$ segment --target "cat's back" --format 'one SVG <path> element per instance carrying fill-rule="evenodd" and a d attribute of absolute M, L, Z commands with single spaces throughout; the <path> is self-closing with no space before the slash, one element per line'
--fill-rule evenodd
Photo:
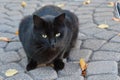
<path fill-rule="evenodd" d="M 19 34 L 20 40 L 24 40 L 23 39 L 27 34 L 25 33 L 29 33 L 30 29 L 31 30 L 33 22 L 32 18 L 33 17 L 29 15 L 29 16 L 24 17 L 21 21 L 19 27 Z M 29 35 L 28 34 L 28 36 L 29 36 Z"/>
<path fill-rule="evenodd" d="M 55 16 L 59 15 L 59 14 L 63 13 L 63 10 L 60 8 L 53 5 L 49 5 L 45 6 L 41 8 L 32 14 L 34 14 L 40 16 L 50 15 Z"/>

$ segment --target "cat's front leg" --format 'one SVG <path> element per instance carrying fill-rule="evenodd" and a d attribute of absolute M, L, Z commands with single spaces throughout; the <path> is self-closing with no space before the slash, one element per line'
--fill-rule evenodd
<path fill-rule="evenodd" d="M 58 71 L 63 69 L 64 67 L 64 61 L 63 63 L 62 59 L 56 59 L 53 64 L 54 64 L 54 68 L 58 73 Z"/>
<path fill-rule="evenodd" d="M 36 68 L 37 66 L 37 62 L 32 59 L 29 60 L 28 58 L 28 63 L 26 68 L 27 70 L 28 71 L 29 71 Z"/>

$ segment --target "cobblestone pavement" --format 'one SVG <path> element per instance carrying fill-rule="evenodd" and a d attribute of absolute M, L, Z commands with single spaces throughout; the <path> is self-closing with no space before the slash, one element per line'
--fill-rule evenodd
<path fill-rule="evenodd" d="M 9 38 L 16 41 L 7 43 L 8 42 L 0 42 L 0 80 L 120 80 L 119 74 L 120 66 L 120 36 L 118 35 L 120 32 L 120 22 L 117 22 L 112 20 L 113 14 L 113 7 L 108 6 L 108 2 L 113 1 L 117 1 L 115 0 L 92 0 L 92 2 L 88 5 L 83 5 L 83 1 L 81 0 L 26 0 L 27 4 L 26 8 L 22 8 L 20 4 L 21 4 L 22 0 L 0 0 L 0 36 L 8 37 Z M 19 23 L 20 21 L 24 16 L 32 14 L 35 10 L 47 4 L 53 4 L 55 5 L 64 4 L 63 10 L 64 9 L 72 10 L 71 11 L 76 13 L 76 14 L 79 18 L 80 25 L 79 30 L 79 34 L 76 46 L 77 47 L 73 48 L 68 59 L 65 64 L 65 68 L 57 73 L 56 73 L 52 67 L 41 67 L 28 72 L 25 69 L 27 62 L 26 56 L 22 47 L 21 43 L 18 41 L 19 39 L 17 35 L 15 35 L 15 33 L 18 29 Z M 81 70 L 78 62 L 80 58 L 84 58 L 87 62 L 88 64 L 87 75 L 85 78 L 81 76 Z M 11 77 L 6 77 L 5 75 L 5 71 L 9 69 L 17 69 L 19 73 Z M 108 24 L 109 28 L 105 29 L 101 29 L 97 27 L 100 24 L 104 24 L 102 23 Z"/>

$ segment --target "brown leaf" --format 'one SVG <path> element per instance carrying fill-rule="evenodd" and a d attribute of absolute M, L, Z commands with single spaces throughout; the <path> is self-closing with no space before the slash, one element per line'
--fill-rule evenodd
<path fill-rule="evenodd" d="M 112 20 L 119 22 L 120 22 L 120 19 L 118 18 L 113 17 Z"/>
<path fill-rule="evenodd" d="M 86 70 L 82 71 L 82 76 L 85 77 L 86 75 Z"/>
<path fill-rule="evenodd" d="M 9 38 L 5 37 L 0 37 L 0 41 L 10 42 L 9 41 L 11 40 Z"/>
<path fill-rule="evenodd" d="M 85 77 L 86 75 L 87 64 L 83 58 L 81 58 L 80 61 L 80 65 L 82 72 L 82 76 Z"/>
<path fill-rule="evenodd" d="M 6 76 L 9 77 L 14 75 L 18 73 L 19 72 L 15 69 L 8 69 L 5 73 Z"/>

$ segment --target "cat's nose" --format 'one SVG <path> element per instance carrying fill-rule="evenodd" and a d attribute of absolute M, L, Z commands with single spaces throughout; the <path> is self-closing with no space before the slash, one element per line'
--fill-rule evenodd
<path fill-rule="evenodd" d="M 55 42 L 51 43 L 51 48 L 54 48 L 55 46 Z"/>
<path fill-rule="evenodd" d="M 53 48 L 56 46 L 54 44 L 50 46 Z"/>
<path fill-rule="evenodd" d="M 50 41 L 51 47 L 52 48 L 56 47 L 55 46 L 55 40 L 52 40 Z"/>
<path fill-rule="evenodd" d="M 51 50 L 56 50 L 55 45 L 55 43 L 53 43 L 52 45 L 51 43 L 51 47 L 50 45 Z"/>

